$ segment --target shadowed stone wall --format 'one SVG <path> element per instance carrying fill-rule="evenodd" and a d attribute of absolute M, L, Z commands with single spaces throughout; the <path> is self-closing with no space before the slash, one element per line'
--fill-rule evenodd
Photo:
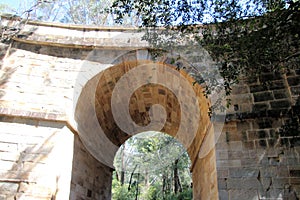
<path fill-rule="evenodd" d="M 299 115 L 300 101 L 299 97 L 300 91 L 300 73 L 299 69 L 291 72 L 284 75 L 274 72 L 262 74 L 262 76 L 257 78 L 251 78 L 247 77 L 241 78 L 240 84 L 234 87 L 232 97 L 233 108 L 228 114 L 224 129 L 216 148 L 218 171 L 218 180 L 220 196 L 224 199 L 295 199 L 299 198 L 300 192 L 299 178 L 300 166 L 299 148 L 300 143 L 299 132 Z"/>
<path fill-rule="evenodd" d="M 70 199 L 111 199 L 111 195 L 110 191 L 112 179 L 111 180 L 112 173 L 112 169 L 102 164 L 93 157 L 88 152 L 83 145 L 78 136 L 75 136 L 73 161 L 72 176 L 70 194 Z"/>

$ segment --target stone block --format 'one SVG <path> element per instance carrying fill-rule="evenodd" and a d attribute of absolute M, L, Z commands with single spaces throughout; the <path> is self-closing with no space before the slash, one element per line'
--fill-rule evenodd
<path fill-rule="evenodd" d="M 283 190 L 281 189 L 277 189 L 271 188 L 267 191 L 260 191 L 260 195 L 261 199 L 271 200 L 275 199 L 273 200 L 277 199 L 275 200 L 280 199 L 284 199 L 282 198 L 283 196 Z"/>
<path fill-rule="evenodd" d="M 0 182 L 0 193 L 3 194 L 15 194 L 17 192 L 19 185 L 18 183 L 12 183 L 4 182 Z"/>
<path fill-rule="evenodd" d="M 229 176 L 232 178 L 248 178 L 252 177 L 253 178 L 257 178 L 259 173 L 259 170 L 254 168 L 230 168 L 229 171 Z"/>
<path fill-rule="evenodd" d="M 232 89 L 232 94 L 240 94 L 249 93 L 249 87 L 246 85 L 235 85 L 237 86 L 233 86 Z"/>
<path fill-rule="evenodd" d="M 300 86 L 292 86 L 294 87 L 290 87 L 291 94 L 297 96 L 300 94 Z"/>
<path fill-rule="evenodd" d="M 46 163 L 48 158 L 49 158 L 49 155 L 45 154 L 40 154 L 36 153 L 36 154 L 29 153 L 24 155 L 23 155 L 21 159 L 23 163 L 24 162 L 30 162 L 41 163 L 45 164 Z"/>
<path fill-rule="evenodd" d="M 289 173 L 290 177 L 300 177 L 300 169 L 293 169 L 293 168 L 289 170 Z"/>
<path fill-rule="evenodd" d="M 284 89 L 285 90 L 274 90 L 273 93 L 275 99 L 284 99 L 289 98 L 289 96 L 288 91 Z"/>
<path fill-rule="evenodd" d="M 20 154 L 16 152 L 15 153 L 7 152 L 0 152 L 0 160 L 6 161 L 10 161 L 14 162 L 18 161 L 18 160 L 20 156 Z"/>
<path fill-rule="evenodd" d="M 253 189 L 257 189 L 261 188 L 261 184 L 259 182 L 257 178 L 228 178 L 227 181 L 227 188 L 230 189 L 245 189 L 249 190 Z"/>
<path fill-rule="evenodd" d="M 269 133 L 265 130 L 262 130 L 258 131 L 248 131 L 248 139 L 250 140 L 254 140 L 261 139 L 269 137 L 268 134 Z"/>
<path fill-rule="evenodd" d="M 251 126 L 251 121 L 239 121 L 237 124 L 237 130 L 240 131 L 245 131 L 251 128 L 252 124 Z"/>
<path fill-rule="evenodd" d="M 288 112 L 288 108 L 274 108 L 267 111 L 267 116 L 271 117 L 276 118 L 284 116 L 286 116 Z"/>
<path fill-rule="evenodd" d="M 34 200 L 46 200 L 53 199 L 54 197 L 54 195 L 45 195 L 33 194 L 29 194 L 19 193 L 16 195 L 16 199 L 21 200 L 29 200 L 27 199 Z"/>
<path fill-rule="evenodd" d="M 264 118 L 260 119 L 257 119 L 256 122 L 258 124 L 258 128 L 261 129 L 272 128 L 272 124 L 273 120 L 272 118 Z"/>
<path fill-rule="evenodd" d="M 229 176 L 229 170 L 228 169 L 224 169 L 224 167 L 220 166 L 219 168 L 218 166 L 217 173 L 217 177 L 220 178 L 228 178 Z M 227 168 L 226 166 L 225 168 Z"/>
<path fill-rule="evenodd" d="M 289 100 L 279 100 L 275 101 L 272 101 L 270 102 L 271 108 L 278 109 L 284 108 L 288 108 L 291 107 L 291 104 Z"/>
<path fill-rule="evenodd" d="M 222 178 L 218 178 L 218 189 L 221 190 L 226 190 L 227 188 L 227 186 L 226 179 Z"/>
<path fill-rule="evenodd" d="M 297 176 L 296 178 L 294 177 L 292 178 L 290 178 L 290 182 L 288 182 L 292 185 L 298 185 L 299 187 L 300 183 L 300 180 Z"/>
<path fill-rule="evenodd" d="M 260 77 L 259 78 L 262 84 L 264 84 L 264 83 L 276 80 L 278 80 L 282 79 L 282 75 L 280 73 L 276 72 L 270 72 L 268 73 L 262 73 Z"/>
<path fill-rule="evenodd" d="M 255 142 L 253 141 L 245 141 L 247 142 L 243 142 L 243 150 L 250 150 L 255 148 Z"/>
<path fill-rule="evenodd" d="M 260 139 L 255 141 L 256 148 L 261 148 L 266 149 L 268 146 L 267 140 L 265 139 Z"/>
<path fill-rule="evenodd" d="M 243 148 L 242 143 L 241 141 L 231 141 L 233 142 L 228 142 L 228 150 L 233 151 L 242 151 Z"/>
<path fill-rule="evenodd" d="M 14 143 L 9 143 L 1 142 L 0 140 L 0 151 L 11 152 L 17 152 L 18 148 L 18 144 Z"/>
<path fill-rule="evenodd" d="M 238 111 L 242 113 L 245 113 L 243 112 L 247 113 L 252 111 L 252 105 L 247 103 L 242 103 L 238 104 L 239 106 L 239 110 Z"/>
<path fill-rule="evenodd" d="M 287 79 L 289 86 L 296 86 L 300 84 L 300 76 L 295 76 L 293 77 L 288 77 Z"/>
<path fill-rule="evenodd" d="M 0 170 L 5 171 L 10 171 L 18 169 L 18 167 L 17 163 L 12 161 L 8 161 L 0 160 Z"/>
<path fill-rule="evenodd" d="M 274 90 L 285 89 L 286 87 L 285 82 L 282 80 L 276 80 L 278 81 L 273 81 L 268 84 L 268 89 L 270 90 Z"/>
<path fill-rule="evenodd" d="M 258 77 L 254 76 L 249 77 L 248 75 L 247 79 L 246 77 L 243 82 L 244 82 L 249 85 L 254 85 L 259 83 Z"/>
<path fill-rule="evenodd" d="M 254 102 L 258 102 L 265 101 L 273 100 L 274 99 L 273 94 L 272 92 L 268 91 L 264 92 L 255 93 L 253 94 L 254 100 Z"/>
<path fill-rule="evenodd" d="M 234 189 L 235 190 L 229 190 L 229 199 L 232 200 L 259 200 L 259 195 L 257 190 L 249 189 L 238 190 Z"/>
<path fill-rule="evenodd" d="M 52 188 L 46 185 L 49 183 L 44 183 L 37 184 L 31 183 L 29 184 L 25 183 L 21 183 L 18 191 L 25 194 L 34 196 L 47 197 L 51 196 L 55 190 L 55 188 Z"/>
<path fill-rule="evenodd" d="M 228 150 L 228 143 L 226 142 L 218 142 L 216 145 L 216 150 L 224 150 L 224 151 Z"/>
<path fill-rule="evenodd" d="M 241 160 L 217 160 L 217 168 L 222 167 L 241 167 Z"/>
<path fill-rule="evenodd" d="M 289 184 L 289 178 L 272 178 L 272 187 L 275 188 L 282 189 L 287 185 Z"/>
<path fill-rule="evenodd" d="M 220 150 L 216 151 L 216 158 L 221 160 L 225 160 L 228 159 L 228 152 L 226 151 L 225 151 Z"/>
<path fill-rule="evenodd" d="M 253 167 L 257 166 L 257 159 L 255 158 L 250 159 L 248 158 L 242 158 L 241 161 L 241 166 L 244 167 Z"/>
<path fill-rule="evenodd" d="M 252 110 L 255 114 L 255 112 L 264 111 L 268 109 L 269 108 L 269 104 L 267 103 L 255 103 L 253 106 Z"/>
<path fill-rule="evenodd" d="M 242 134 L 236 131 L 232 131 L 234 132 L 227 132 L 227 141 L 241 141 L 242 139 Z"/>
<path fill-rule="evenodd" d="M 229 195 L 227 190 L 219 190 L 219 200 L 229 200 Z"/>
<path fill-rule="evenodd" d="M 266 85 L 257 84 L 259 85 L 251 85 L 250 88 L 250 92 L 253 93 L 265 91 L 269 90 L 268 89 Z"/>
<path fill-rule="evenodd" d="M 252 94 L 248 93 L 244 94 L 242 94 L 232 95 L 230 96 L 231 100 L 231 103 L 234 104 L 248 103 L 252 103 L 253 101 L 253 99 Z"/>
<path fill-rule="evenodd" d="M 248 152 L 246 151 L 228 151 L 228 158 L 233 160 L 238 159 L 244 158 L 248 157 Z"/>
<path fill-rule="evenodd" d="M 83 187 L 79 185 L 76 185 L 75 191 L 77 195 L 85 195 L 86 193 L 86 188 Z"/>
<path fill-rule="evenodd" d="M 261 178 L 259 179 L 261 186 L 262 184 L 262 190 L 265 191 L 269 190 L 272 186 L 272 179 L 270 178 Z M 259 191 L 261 191 L 260 189 Z"/>

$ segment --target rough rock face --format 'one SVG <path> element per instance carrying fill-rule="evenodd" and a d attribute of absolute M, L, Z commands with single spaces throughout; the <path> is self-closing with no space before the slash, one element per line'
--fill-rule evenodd
<path fill-rule="evenodd" d="M 7 44 L 1 43 L 0 53 L 1 61 L 0 76 L 3 80 L 0 84 L 0 199 L 111 199 L 111 180 L 112 172 L 110 163 L 119 145 L 130 136 L 116 131 L 116 124 L 110 121 L 105 124 L 106 132 L 100 136 L 98 124 L 103 119 L 112 119 L 107 93 L 112 95 L 113 83 L 120 79 L 119 68 L 109 68 L 118 64 L 139 61 L 154 61 L 147 42 L 141 40 L 142 33 L 132 29 L 113 29 L 90 27 L 68 26 L 44 23 L 28 22 L 11 42 Z M 300 199 L 300 138 L 299 134 L 300 96 L 300 69 L 283 74 L 273 72 L 262 74 L 258 79 L 241 75 L 239 85 L 234 86 L 231 98 L 233 106 L 227 112 L 225 120 L 213 124 L 216 131 L 220 125 L 222 132 L 215 147 L 202 158 L 197 157 L 203 143 L 209 141 L 214 144 L 214 140 L 204 139 L 213 134 L 213 127 L 206 114 L 210 102 L 200 96 L 201 88 L 195 90 L 201 113 L 197 131 L 187 147 L 192 163 L 194 199 L 290 199 Z M 164 104 L 167 111 L 167 130 L 179 129 L 171 125 L 183 119 L 177 117 L 183 113 L 177 108 L 181 105 L 172 92 L 159 86 L 150 88 L 140 88 L 130 102 L 131 107 L 130 114 L 140 124 L 149 123 L 148 111 L 152 103 Z M 159 62 L 177 66 L 187 63 L 198 64 L 194 54 L 177 50 L 186 59 L 176 63 L 170 62 L 173 58 L 169 56 L 161 56 Z M 17 22 L 10 19 L 2 18 L 2 27 L 16 26 Z M 125 64 L 122 69 L 122 74 L 132 68 Z M 96 104 L 94 94 L 101 100 Z M 91 111 L 95 112 L 96 120 L 91 115 Z M 103 79 L 103 86 L 97 82 Z M 185 73 L 186 80 L 191 78 Z"/>

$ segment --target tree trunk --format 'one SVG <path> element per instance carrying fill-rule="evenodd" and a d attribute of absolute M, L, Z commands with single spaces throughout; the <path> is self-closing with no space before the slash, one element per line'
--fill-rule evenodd
<path fill-rule="evenodd" d="M 138 173 L 137 178 L 136 187 L 136 191 L 135 200 L 138 200 L 139 190 L 139 177 L 140 173 Z"/>
<path fill-rule="evenodd" d="M 145 180 L 145 184 L 147 187 L 148 189 L 149 185 L 149 174 L 147 169 L 146 168 L 145 177 L 144 175 Z"/>
<path fill-rule="evenodd" d="M 122 186 L 124 185 L 125 179 L 125 165 L 124 161 L 125 163 L 124 158 L 125 144 L 126 143 L 124 143 L 122 151 L 121 164 L 121 170 L 122 168 L 121 173 L 120 181 Z"/>
<path fill-rule="evenodd" d="M 125 171 L 122 170 L 121 173 L 121 180 L 120 178 L 121 185 L 124 185 L 125 177 Z"/>
<path fill-rule="evenodd" d="M 163 198 L 165 196 L 166 192 L 166 181 L 167 177 L 164 171 L 163 175 L 162 186 L 162 190 Z"/>
<path fill-rule="evenodd" d="M 128 191 L 132 190 L 131 189 L 131 184 L 133 175 L 137 167 L 137 165 L 136 165 L 131 174 L 129 182 Z"/>
<path fill-rule="evenodd" d="M 173 170 L 174 174 L 174 191 L 176 195 L 178 191 L 182 191 L 181 185 L 178 173 L 178 165 L 179 159 L 176 159 L 174 165 L 174 172 Z"/>

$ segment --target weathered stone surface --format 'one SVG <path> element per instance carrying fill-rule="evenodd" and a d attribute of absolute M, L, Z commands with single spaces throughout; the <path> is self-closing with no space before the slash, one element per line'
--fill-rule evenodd
<path fill-rule="evenodd" d="M 98 196 L 104 199 L 111 199 L 111 195 L 110 190 L 112 182 L 111 184 L 112 169 L 100 163 L 93 157 L 89 154 L 77 136 L 75 139 L 75 145 L 73 161 L 73 165 L 71 187 L 71 194 L 70 199 L 88 199 L 90 195 L 92 199 L 97 199 Z"/>
<path fill-rule="evenodd" d="M 19 185 L 18 183 L 10 183 L 0 182 L 0 193 L 3 194 L 13 194 L 17 192 Z"/>
<path fill-rule="evenodd" d="M 267 91 L 269 92 L 263 92 L 255 93 L 253 94 L 254 98 L 254 101 L 257 102 L 266 101 L 274 99 L 273 94 L 274 93 Z"/>
<path fill-rule="evenodd" d="M 111 170 L 107 166 L 100 163 L 83 146 L 77 135 L 73 145 L 72 137 L 62 137 L 71 133 L 62 131 L 66 125 L 75 133 L 79 133 L 78 122 L 89 123 L 90 112 L 87 111 L 86 101 L 78 103 L 79 98 L 88 82 L 102 71 L 126 61 L 127 63 L 139 60 L 154 61 L 148 50 L 148 44 L 141 40 L 142 32 L 137 33 L 134 29 L 88 27 L 66 26 L 54 24 L 43 24 L 28 22 L 20 36 L 28 33 L 32 27 L 38 29 L 27 38 L 16 38 L 7 57 L 8 45 L 0 44 L 1 69 L 7 69 L 11 67 L 15 69 L 5 84 L 0 86 L 0 181 L 5 191 L 0 192 L 0 199 L 51 199 L 56 195 L 56 199 L 110 199 L 111 179 Z M 206 112 L 208 108 L 207 100 L 201 100 L 201 132 L 197 137 L 201 138 L 187 149 L 192 155 L 197 167 L 193 169 L 194 188 L 195 200 L 200 196 L 204 199 L 248 199 L 280 199 L 300 197 L 299 168 L 300 137 L 297 131 L 282 132 L 289 124 L 287 119 L 293 116 L 299 123 L 299 113 L 295 104 L 299 104 L 300 86 L 300 70 L 296 69 L 285 75 L 274 73 L 266 73 L 259 77 L 241 77 L 240 83 L 232 88 L 232 106 L 229 110 L 221 135 L 216 145 L 216 161 L 213 152 L 207 157 L 197 161 L 200 143 L 205 136 L 207 127 L 210 123 Z M 143 94 L 136 98 L 140 104 L 131 110 L 146 113 L 146 102 L 168 103 L 170 108 L 175 107 L 175 99 L 165 90 L 159 87 L 157 92 L 138 93 Z M 105 99 L 105 93 L 113 81 L 117 82 L 121 75 L 115 70 L 106 77 L 97 94 Z M 181 48 L 179 54 L 192 64 L 202 67 L 201 70 L 207 70 L 201 65 L 199 55 L 192 51 L 185 54 Z M 169 127 L 178 122 L 177 114 L 170 109 Z M 74 108 L 81 105 L 80 113 L 75 115 L 80 118 L 74 121 Z M 106 99 L 97 109 L 109 107 L 110 102 Z M 85 127 L 87 132 L 96 130 L 96 126 Z M 168 63 L 169 58 L 164 58 L 159 62 Z M 126 138 L 115 138 L 114 140 L 123 142 Z M 172 85 L 180 86 L 179 82 L 173 81 Z M 103 120 L 98 109 L 97 115 Z M 109 144 L 104 142 L 97 146 Z M 216 174 L 219 181 L 216 185 Z M 182 96 L 190 96 L 183 92 Z M 167 93 L 167 97 L 160 97 Z M 5 18 L 4 23 L 9 23 Z M 186 127 L 187 133 L 190 127 Z"/>
<path fill-rule="evenodd" d="M 249 189 L 245 189 L 243 190 L 229 190 L 229 199 L 232 200 L 239 200 L 243 199 L 248 200 L 259 200 L 258 191 L 256 190 Z"/>
<path fill-rule="evenodd" d="M 295 76 L 293 77 L 288 77 L 287 80 L 290 86 L 295 86 L 300 84 L 300 76 Z"/>
<path fill-rule="evenodd" d="M 275 109 L 282 108 L 289 108 L 291 105 L 290 101 L 286 100 L 280 100 L 276 101 L 272 101 L 270 102 L 271 106 L 271 108 L 277 108 Z"/>
<path fill-rule="evenodd" d="M 228 179 L 227 180 L 227 188 L 230 189 L 257 189 L 261 188 L 261 186 L 257 178 L 241 178 L 243 179 L 237 178 L 230 178 Z"/>
<path fill-rule="evenodd" d="M 226 190 L 219 189 L 219 200 L 229 200 L 229 198 L 228 191 Z"/>
<path fill-rule="evenodd" d="M 258 176 L 259 171 L 258 169 L 248 168 L 231 168 L 230 167 L 229 172 L 230 177 L 236 178 L 247 177 L 252 177 L 257 178 Z"/>

